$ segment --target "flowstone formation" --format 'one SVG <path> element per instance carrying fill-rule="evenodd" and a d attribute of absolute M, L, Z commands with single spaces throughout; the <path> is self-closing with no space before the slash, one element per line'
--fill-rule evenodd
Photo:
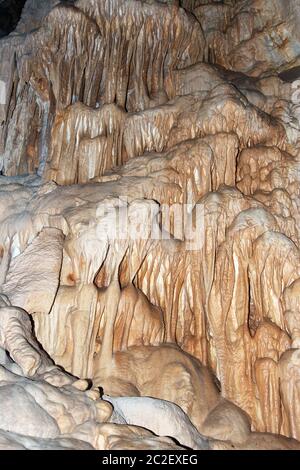
<path fill-rule="evenodd" d="M 64 2 L 27 0 L 16 30 L 0 41 L 0 447 L 7 449 L 261 449 L 300 449 L 300 0 L 164 0 L 81 0 Z"/>

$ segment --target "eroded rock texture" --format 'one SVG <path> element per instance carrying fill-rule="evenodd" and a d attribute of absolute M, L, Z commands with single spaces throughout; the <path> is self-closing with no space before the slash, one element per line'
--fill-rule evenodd
<path fill-rule="evenodd" d="M 82 0 L 64 3 L 27 0 L 16 31 L 0 40 L 0 341 L 1 448 L 176 449 L 180 445 L 196 449 L 300 449 L 300 154 L 300 73 L 299 0 L 182 1 Z M 104 390 L 104 399 L 100 399 L 99 386 Z M 21 415 L 16 425 L 15 412 Z"/>

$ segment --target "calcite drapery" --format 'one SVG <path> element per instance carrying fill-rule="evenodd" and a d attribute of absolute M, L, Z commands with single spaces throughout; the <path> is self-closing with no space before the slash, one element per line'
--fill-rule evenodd
<path fill-rule="evenodd" d="M 201 1 L 79 0 L 65 4 L 28 0 L 16 31 L 0 40 L 0 122 L 0 256 L 1 328 L 2 368 L 14 385 L 16 402 L 21 388 L 31 387 L 30 376 L 38 375 L 39 386 L 51 397 L 65 392 L 59 380 L 49 389 L 37 370 L 8 363 L 5 354 L 24 345 L 22 335 L 30 337 L 27 311 L 31 316 L 36 337 L 55 363 L 76 377 L 92 379 L 104 392 L 124 417 L 108 417 L 113 424 L 102 424 L 99 443 L 99 424 L 89 423 L 95 441 L 86 443 L 84 428 L 62 427 L 52 422 L 46 434 L 31 437 L 56 439 L 56 446 L 73 446 L 72 442 L 61 443 L 62 434 L 94 448 L 112 448 L 110 433 L 121 433 L 117 445 L 172 448 L 175 444 L 128 426 L 135 423 L 159 434 L 166 428 L 133 417 L 130 399 L 151 412 L 157 405 L 172 416 L 169 432 L 180 444 L 204 448 L 298 448 L 300 439 L 299 356 L 300 209 L 298 63 L 299 42 L 297 25 L 299 0 L 256 0 L 213 2 Z M 23 425 L 6 445 L 30 447 L 36 445 L 28 437 L 31 431 Z M 185 422 L 181 441 L 176 431 L 176 421 Z M 12 322 L 13 333 L 6 333 L 9 314 L 18 320 Z M 54 420 L 69 420 L 57 411 Z M 10 357 L 18 364 L 20 360 L 18 353 Z M 163 400 L 149 403 L 145 396 Z M 193 238 L 189 238 L 185 225 L 190 226 Z M 54 377 L 64 374 L 56 367 Z M 169 409 L 165 400 L 175 403 Z M 86 398 L 74 396 L 79 403 Z"/>

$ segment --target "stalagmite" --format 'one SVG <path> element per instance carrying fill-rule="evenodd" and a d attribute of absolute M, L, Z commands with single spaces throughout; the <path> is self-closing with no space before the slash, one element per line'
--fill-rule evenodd
<path fill-rule="evenodd" d="M 300 91 L 299 0 L 180 0 L 71 0 L 67 2 L 27 0 L 23 9 L 0 33 L 0 449 L 164 450 L 300 449 Z"/>

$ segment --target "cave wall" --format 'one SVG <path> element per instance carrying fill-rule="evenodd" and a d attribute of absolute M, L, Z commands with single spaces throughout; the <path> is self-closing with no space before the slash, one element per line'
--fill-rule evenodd
<path fill-rule="evenodd" d="M 16 31 L 0 41 L 0 80 L 4 83 L 0 111 L 0 291 L 12 305 L 30 313 L 38 341 L 56 363 L 77 377 L 93 379 L 109 396 L 149 396 L 177 403 L 202 434 L 221 441 L 248 442 L 258 433 L 270 433 L 300 440 L 299 356 L 300 256 L 299 150 L 300 140 L 298 77 L 300 50 L 299 27 L 299 0 L 188 1 L 78 0 L 74 3 L 27 1 Z M 191 237 L 177 228 L 182 221 L 198 221 Z M 252 433 L 239 423 L 234 406 L 250 418 Z M 194 404 L 203 392 L 210 415 L 204 415 Z M 124 221 L 144 236 L 120 235 Z M 162 377 L 155 377 L 157 351 L 161 351 Z M 212 373 L 219 387 L 211 386 L 211 375 L 203 379 L 202 389 L 196 380 Z M 229 415 L 229 425 L 220 431 L 221 416 Z M 180 211 L 177 218 L 167 213 L 175 208 Z M 264 447 L 274 445 L 261 436 Z M 173 396 L 168 388 L 183 391 Z M 117 236 L 111 232 L 117 219 Z M 237 434 L 229 433 L 233 421 Z"/>

